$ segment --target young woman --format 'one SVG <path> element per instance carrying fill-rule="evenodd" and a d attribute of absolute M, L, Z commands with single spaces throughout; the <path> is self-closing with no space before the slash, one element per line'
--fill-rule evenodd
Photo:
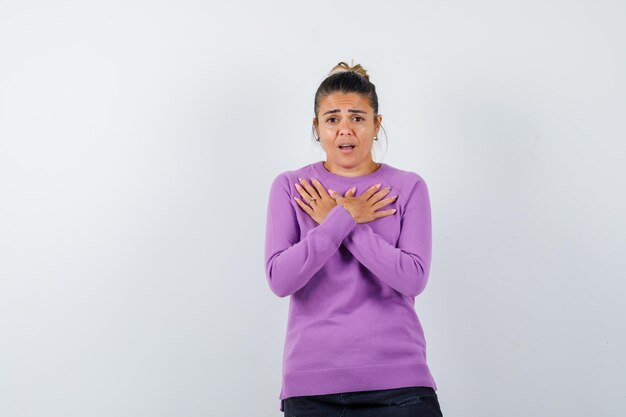
<path fill-rule="evenodd" d="M 423 291 L 427 283 L 431 257 L 431 217 L 428 190 L 424 179 L 418 174 L 373 161 L 372 144 L 376 141 L 381 124 L 376 91 L 366 71 L 359 65 L 352 67 L 342 62 L 337 65 L 319 87 L 315 95 L 313 131 L 328 158 L 291 171 L 282 172 L 272 182 L 268 205 L 265 250 L 265 272 L 270 289 L 279 297 L 290 296 L 288 320 L 284 351 L 280 410 L 288 417 L 427 416 L 442 416 L 436 392 L 437 387 L 427 365 L 424 333 L 414 307 L 415 297 Z"/>

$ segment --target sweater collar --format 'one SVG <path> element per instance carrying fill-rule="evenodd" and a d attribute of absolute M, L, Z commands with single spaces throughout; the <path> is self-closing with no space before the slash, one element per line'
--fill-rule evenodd
<path fill-rule="evenodd" d="M 346 184 L 351 184 L 356 182 L 369 181 L 376 181 L 388 170 L 388 165 L 384 163 L 380 163 L 380 167 L 374 171 L 368 174 L 357 176 L 352 176 L 352 177 L 340 175 L 332 173 L 326 169 L 324 165 L 323 166 L 324 161 L 319 161 L 315 163 L 314 162 L 313 167 L 320 179 L 323 179 Z"/>

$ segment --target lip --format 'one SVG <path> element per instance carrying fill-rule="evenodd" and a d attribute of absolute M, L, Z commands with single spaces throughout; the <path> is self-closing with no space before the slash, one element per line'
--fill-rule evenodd
<path fill-rule="evenodd" d="M 338 147 L 339 151 L 345 154 L 348 154 L 353 152 L 355 148 L 344 148 Z"/>

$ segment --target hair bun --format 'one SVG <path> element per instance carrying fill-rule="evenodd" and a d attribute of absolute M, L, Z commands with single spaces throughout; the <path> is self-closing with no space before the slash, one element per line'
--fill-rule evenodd
<path fill-rule="evenodd" d="M 367 71 L 360 65 L 349 65 L 344 62 L 340 62 L 334 66 L 327 77 L 320 84 L 315 94 L 314 105 L 314 113 L 316 117 L 319 116 L 320 103 L 323 98 L 335 93 L 343 94 L 356 93 L 367 99 L 372 108 L 375 115 L 378 115 L 378 99 L 375 86 L 369 79 Z"/>
<path fill-rule="evenodd" d="M 340 62 L 335 66 L 333 67 L 328 76 L 338 73 L 343 72 L 354 72 L 362 76 L 369 81 L 369 76 L 366 70 L 359 64 L 351 66 L 344 62 Z"/>

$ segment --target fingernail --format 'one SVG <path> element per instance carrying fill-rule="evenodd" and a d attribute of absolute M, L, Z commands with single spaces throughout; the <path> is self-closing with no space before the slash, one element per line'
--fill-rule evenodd
<path fill-rule="evenodd" d="M 329 188 L 328 191 L 329 195 L 331 195 L 332 196 L 334 192 L 335 191 Z"/>
<path fill-rule="evenodd" d="M 396 195 L 391 197 L 394 199 L 397 199 L 398 197 L 398 195 Z"/>
<path fill-rule="evenodd" d="M 298 177 L 299 182 L 302 182 L 304 180 L 302 178 Z"/>
<path fill-rule="evenodd" d="M 315 178 L 311 177 L 311 181 L 313 182 L 317 182 L 317 180 Z"/>
<path fill-rule="evenodd" d="M 381 183 L 377 184 L 376 183 L 376 188 L 380 188 L 381 187 Z"/>
<path fill-rule="evenodd" d="M 356 188 L 356 186 L 353 186 L 350 190 L 353 192 L 355 192 Z"/>

